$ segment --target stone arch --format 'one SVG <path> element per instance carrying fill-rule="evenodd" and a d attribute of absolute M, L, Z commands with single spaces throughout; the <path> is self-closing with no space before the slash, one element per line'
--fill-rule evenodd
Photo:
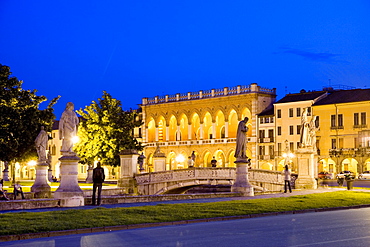
<path fill-rule="evenodd" d="M 234 157 L 235 153 L 235 149 L 231 149 L 231 151 L 230 149 L 227 156 L 228 158 L 228 167 L 236 167 L 235 160 L 236 162 L 236 158 Z"/>
<path fill-rule="evenodd" d="M 211 161 L 213 157 L 212 153 L 208 150 L 205 150 L 203 153 L 202 157 L 203 157 L 202 159 L 203 163 L 203 167 L 211 167 Z"/>
<path fill-rule="evenodd" d="M 356 174 L 358 174 L 358 161 L 356 159 L 352 158 L 345 158 L 341 163 L 341 170 L 343 171 L 345 170 L 353 172 Z"/>
<path fill-rule="evenodd" d="M 196 140 L 200 139 L 200 118 L 198 114 L 199 113 L 194 112 L 191 116 L 191 118 L 189 122 L 191 122 L 192 127 L 191 128 L 191 139 Z"/>
<path fill-rule="evenodd" d="M 176 167 L 176 153 L 173 151 L 171 151 L 166 157 L 166 165 L 168 168 L 168 170 L 174 170 Z"/>
<path fill-rule="evenodd" d="M 187 140 L 188 138 L 189 123 L 188 118 L 186 114 L 182 113 L 180 116 L 179 121 L 180 128 L 180 132 L 181 140 Z"/>
<path fill-rule="evenodd" d="M 157 121 L 158 125 L 157 123 L 158 133 L 158 141 L 161 142 L 165 141 L 167 137 L 166 134 L 166 123 L 165 118 L 161 115 L 158 119 Z"/>
<path fill-rule="evenodd" d="M 231 109 L 228 114 L 228 137 L 231 138 L 236 138 L 237 129 L 238 125 L 238 115 L 236 110 L 232 109 Z"/>
<path fill-rule="evenodd" d="M 148 118 L 147 131 L 148 135 L 147 136 L 147 142 L 153 142 L 155 141 L 156 131 L 156 126 L 154 118 L 150 118 L 149 120 Z"/>
<path fill-rule="evenodd" d="M 217 161 L 217 167 L 227 167 L 225 166 L 226 162 L 226 158 L 225 155 L 223 151 L 219 149 L 219 150 L 216 151 L 213 156 L 214 156 Z"/>
<path fill-rule="evenodd" d="M 209 111 L 204 114 L 203 121 L 204 138 L 205 139 L 210 139 L 214 138 L 212 134 L 212 116 Z"/>
<path fill-rule="evenodd" d="M 168 124 L 169 132 L 169 141 L 174 141 L 176 140 L 177 126 L 178 122 L 176 117 L 174 116 L 176 115 L 171 115 L 169 119 L 169 126 Z"/>
<path fill-rule="evenodd" d="M 154 171 L 153 158 L 153 153 L 149 153 L 151 154 L 147 155 L 146 162 L 144 162 L 144 168 L 146 172 L 152 172 Z"/>
<path fill-rule="evenodd" d="M 225 138 L 225 116 L 223 111 L 219 110 L 218 110 L 215 115 L 215 125 L 216 131 L 215 129 L 216 136 L 214 138 L 216 139 Z"/>
<path fill-rule="evenodd" d="M 262 163 L 260 168 L 266 170 L 273 170 L 273 164 L 272 164 L 269 162 L 264 162 Z"/>

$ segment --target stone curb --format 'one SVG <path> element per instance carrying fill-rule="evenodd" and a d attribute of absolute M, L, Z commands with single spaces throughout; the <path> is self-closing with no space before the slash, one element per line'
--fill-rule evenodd
<path fill-rule="evenodd" d="M 196 219 L 179 221 L 169 222 L 146 223 L 130 225 L 124 225 L 112 226 L 100 227 L 77 229 L 46 232 L 36 233 L 32 233 L 12 235 L 8 235 L 0 236 L 0 242 L 4 242 L 30 239 L 52 237 L 69 235 L 76 234 L 92 233 L 101 232 L 108 232 L 122 230 L 138 229 L 143 228 L 165 226 L 172 226 L 188 224 L 197 223 L 202 223 L 220 221 L 225 221 L 243 219 L 265 217 L 270 216 L 287 215 L 307 213 L 331 211 L 351 209 L 356 209 L 370 207 L 370 204 L 366 204 L 362 205 L 348 206 L 328 208 L 323 208 L 300 210 L 277 212 L 272 212 L 256 214 L 233 216 L 218 217 L 201 219 Z"/>

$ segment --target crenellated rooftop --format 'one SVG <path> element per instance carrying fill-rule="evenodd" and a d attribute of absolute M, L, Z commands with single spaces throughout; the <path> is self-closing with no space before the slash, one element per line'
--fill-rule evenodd
<path fill-rule="evenodd" d="M 180 101 L 194 100 L 208 98 L 214 98 L 235 95 L 254 93 L 261 93 L 265 94 L 276 95 L 276 88 L 271 89 L 267 88 L 263 88 L 259 86 L 255 83 L 248 85 L 240 85 L 232 87 L 227 87 L 216 89 L 204 90 L 196 91 L 198 92 L 179 93 L 171 95 L 157 96 L 150 98 L 142 98 L 142 105 L 149 105 Z"/>

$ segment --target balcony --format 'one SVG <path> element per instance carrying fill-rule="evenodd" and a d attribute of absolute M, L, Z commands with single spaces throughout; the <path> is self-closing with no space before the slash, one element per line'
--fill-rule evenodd
<path fill-rule="evenodd" d="M 258 159 L 261 160 L 273 160 L 274 159 L 274 155 L 258 155 Z"/>
<path fill-rule="evenodd" d="M 274 142 L 274 138 L 272 137 L 268 137 L 266 138 L 258 138 L 259 143 L 270 143 Z"/>
<path fill-rule="evenodd" d="M 224 138 L 220 139 L 213 139 L 195 140 L 191 140 L 171 141 L 164 141 L 152 142 L 145 143 L 143 144 L 147 147 L 156 147 L 157 145 L 162 146 L 177 146 L 196 145 L 215 145 L 232 143 L 236 144 L 236 138 Z M 256 137 L 248 137 L 248 142 L 252 142 L 250 143 L 256 142 Z"/>

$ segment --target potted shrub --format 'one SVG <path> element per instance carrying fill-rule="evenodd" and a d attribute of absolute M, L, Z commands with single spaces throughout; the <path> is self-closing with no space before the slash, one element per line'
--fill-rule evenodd
<path fill-rule="evenodd" d="M 346 174 L 345 177 L 346 183 L 347 181 L 347 190 L 352 190 L 353 188 L 353 183 L 354 179 L 351 174 Z"/>

